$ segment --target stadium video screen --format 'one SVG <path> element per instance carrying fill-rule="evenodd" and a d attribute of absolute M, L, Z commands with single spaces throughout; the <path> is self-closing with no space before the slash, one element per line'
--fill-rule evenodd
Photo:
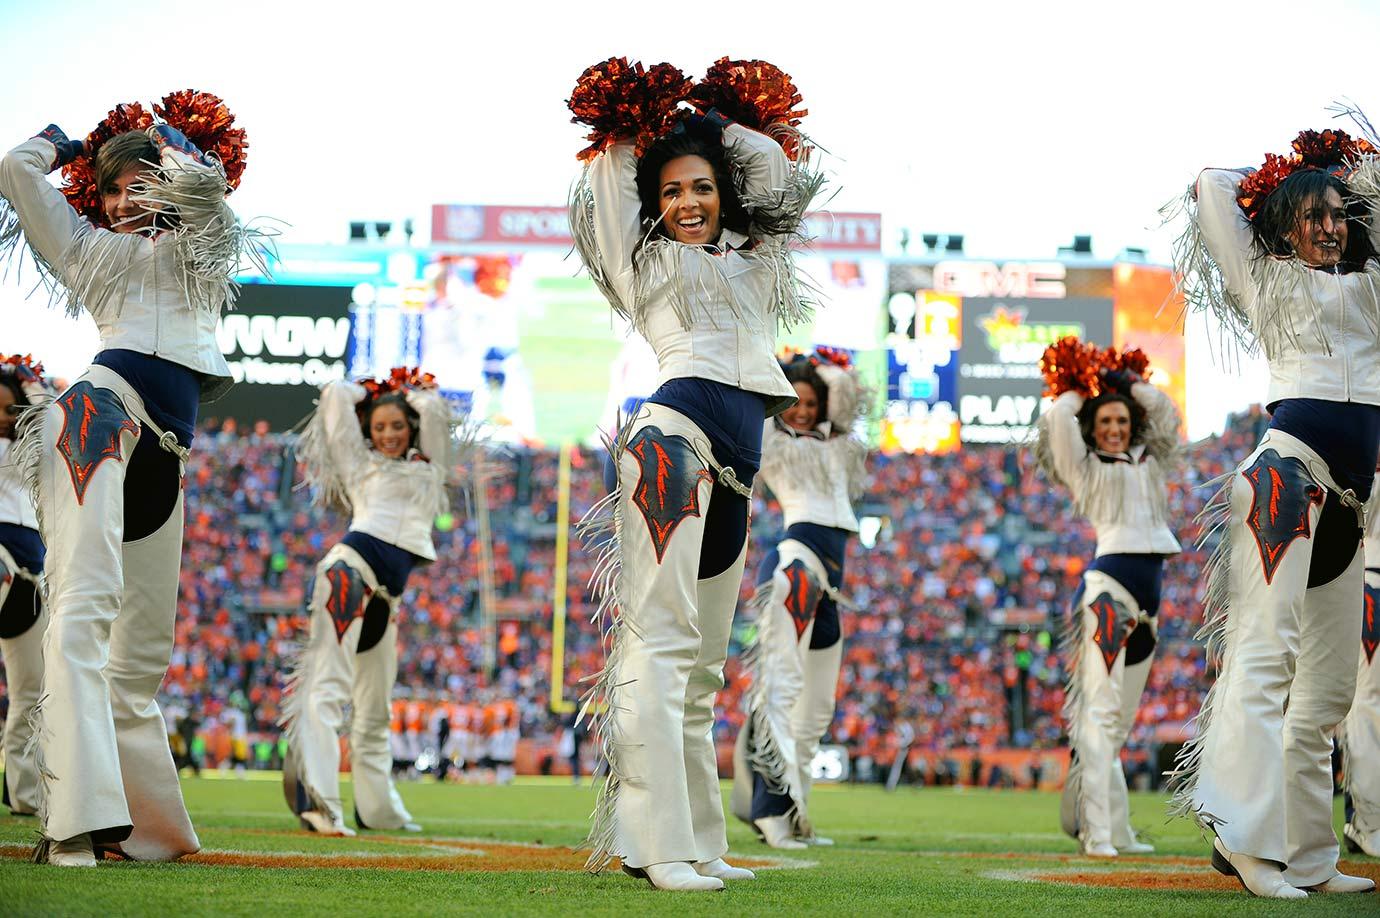
<path fill-rule="evenodd" d="M 289 428 L 312 410 L 320 385 L 346 376 L 350 325 L 350 288 L 337 286 L 249 284 L 242 287 L 236 309 L 224 315 L 217 329 L 217 340 L 236 383 L 223 398 L 202 407 L 202 418 L 232 418 L 244 426 L 264 419 L 275 431 Z"/>

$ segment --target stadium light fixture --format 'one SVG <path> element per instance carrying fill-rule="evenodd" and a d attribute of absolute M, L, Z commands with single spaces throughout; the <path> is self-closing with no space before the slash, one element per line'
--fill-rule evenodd
<path fill-rule="evenodd" d="M 964 236 L 960 234 L 952 234 L 945 237 L 945 252 L 951 254 L 961 254 L 964 249 Z"/>
<path fill-rule="evenodd" d="M 931 234 L 927 233 L 922 235 L 921 239 L 927 250 L 931 252 L 935 251 L 938 247 L 940 236 L 937 234 Z"/>
<path fill-rule="evenodd" d="M 1075 235 L 1070 246 L 1060 246 L 1057 253 L 1061 256 L 1086 257 L 1092 256 L 1092 237 L 1088 235 Z"/>

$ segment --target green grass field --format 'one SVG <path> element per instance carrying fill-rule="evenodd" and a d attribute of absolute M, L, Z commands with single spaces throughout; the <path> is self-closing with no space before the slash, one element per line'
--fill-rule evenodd
<path fill-rule="evenodd" d="M 0 904 L 0 913 L 19 915 L 307 915 L 371 916 L 474 914 L 580 916 L 610 914 L 937 914 L 997 916 L 1098 915 L 1133 911 L 1137 915 L 1380 915 L 1380 896 L 1312 897 L 1305 903 L 1266 902 L 1219 884 L 1205 859 L 1207 847 L 1187 823 L 1164 824 L 1162 798 L 1145 794 L 1133 798 L 1133 821 L 1159 848 L 1158 855 L 1108 864 L 1074 856 L 1075 845 L 1057 829 L 1057 795 L 954 789 L 883 791 L 875 788 L 819 787 L 811 801 L 818 826 L 837 840 L 837 847 L 777 854 L 760 845 L 742 824 L 730 822 L 731 859 L 768 859 L 798 869 L 760 869 L 756 881 L 736 883 L 718 894 L 665 894 L 614 871 L 595 877 L 573 869 L 583 856 L 558 849 L 579 844 L 594 797 L 589 786 L 573 787 L 563 780 L 530 779 L 512 787 L 403 783 L 401 793 L 426 830 L 422 837 L 368 832 L 355 839 L 325 839 L 296 831 L 276 781 L 230 779 L 184 780 L 184 793 L 205 850 L 195 860 L 171 864 L 104 863 L 94 870 L 62 870 L 18 859 L 36 835 L 34 819 L 0 818 Z M 1370 876 L 1380 876 L 1380 861 L 1354 856 L 1347 863 Z M 1118 872 L 1118 882 L 1150 888 L 1106 888 L 1109 870 Z"/>

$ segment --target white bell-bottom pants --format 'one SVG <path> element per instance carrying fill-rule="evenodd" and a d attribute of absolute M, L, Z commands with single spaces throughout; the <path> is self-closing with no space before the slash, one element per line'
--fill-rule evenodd
<path fill-rule="evenodd" d="M 1079 839 L 1086 847 L 1109 844 L 1115 847 L 1127 847 L 1137 840 L 1129 822 L 1128 792 L 1120 753 L 1131 731 L 1153 659 L 1153 653 L 1128 667 L 1126 640 L 1142 620 L 1154 629 L 1154 620 L 1145 614 L 1132 594 L 1113 577 L 1103 571 L 1089 570 L 1084 574 L 1081 600 L 1075 611 L 1069 654 L 1072 671 L 1063 714 L 1077 759 L 1065 787 L 1062 814 L 1065 831 Z"/>
<path fill-rule="evenodd" d="M 43 835 L 59 841 L 90 832 L 95 843 L 119 843 L 124 854 L 136 860 L 170 860 L 200 849 L 185 807 L 163 717 L 155 698 L 173 651 L 184 510 L 180 488 L 170 515 L 153 533 L 125 542 L 125 476 L 138 438 L 159 436 L 138 395 L 121 377 L 104 367 L 92 366 L 73 386 L 22 425 L 21 440 L 39 436 L 36 473 L 40 531 L 47 548 L 45 585 L 50 620 L 43 640 L 44 678 L 36 731 L 44 807 L 41 812 Z"/>
<path fill-rule="evenodd" d="M 1200 822 L 1215 832 L 1230 851 L 1279 863 L 1287 883 L 1300 888 L 1325 882 L 1337 874 L 1338 844 L 1332 825 L 1332 736 L 1349 711 L 1355 691 L 1363 599 L 1363 551 L 1358 541 L 1352 559 L 1318 558 L 1342 571 L 1328 582 L 1308 587 L 1319 521 L 1326 503 L 1341 500 L 1324 462 L 1305 443 L 1279 430 L 1269 430 L 1255 451 L 1235 471 L 1230 488 L 1229 551 L 1221 562 L 1229 565 L 1230 593 L 1223 623 L 1223 663 L 1199 717 L 1200 735 L 1180 756 L 1191 772 L 1179 795 Z M 1209 604 L 1212 600 L 1214 571 L 1209 573 Z"/>
<path fill-rule="evenodd" d="M 346 705 L 350 706 L 350 756 L 356 819 L 364 829 L 397 829 L 412 821 L 391 777 L 392 753 L 389 734 L 391 696 L 397 673 L 397 630 L 394 618 L 398 600 L 381 592 L 374 572 L 355 550 L 337 543 L 318 564 L 311 597 L 309 634 L 283 712 L 293 766 L 284 773 L 293 812 L 313 810 L 327 814 L 335 824 L 344 824 L 339 775 L 341 761 L 339 739 L 346 720 Z M 387 624 L 374 646 L 360 650 L 360 640 L 367 623 L 377 633 L 377 616 L 386 616 Z"/>
<path fill-rule="evenodd" d="M 4 546 L 0 544 L 0 611 L 0 635 L 12 631 L 8 637 L 0 636 L 0 657 L 4 663 L 8 708 L 3 735 L 5 796 L 12 813 L 28 815 L 37 814 L 40 804 L 39 777 L 35 761 L 36 749 L 29 743 L 33 733 L 30 715 L 41 694 L 43 674 L 42 643 L 48 617 L 36 584 L 37 576 L 21 568 Z M 31 596 L 38 605 L 36 619 L 29 608 L 5 608 L 16 580 L 23 578 L 36 586 Z M 26 600 L 30 594 L 24 590 Z"/>
<path fill-rule="evenodd" d="M 754 602 L 758 609 L 756 641 L 744 656 L 753 681 L 745 700 L 747 720 L 735 745 L 734 787 L 731 802 L 735 817 L 751 822 L 754 773 L 761 775 L 770 791 L 790 797 L 792 817 L 802 834 L 811 834 L 806 805 L 810 782 L 810 765 L 835 712 L 837 679 L 842 657 L 842 640 L 819 650 L 810 649 L 817 607 L 829 585 L 825 565 L 809 547 L 794 539 L 785 539 L 777 546 L 778 562 L 771 579 L 759 584 Z"/>
<path fill-rule="evenodd" d="M 603 543 L 605 561 L 594 576 L 612 638 L 604 669 L 587 698 L 585 711 L 595 711 L 594 728 L 599 735 L 611 770 L 599 798 L 590 835 L 590 869 L 600 870 L 613 855 L 632 868 L 671 862 L 702 862 L 721 857 L 728 849 L 713 733 L 715 696 L 722 687 L 732 621 L 746 561 L 746 544 L 728 569 L 710 579 L 698 580 L 702 537 L 714 487 L 712 455 L 707 437 L 678 411 L 648 403 L 623 432 L 613 454 L 617 457 L 618 486 L 602 508 L 612 510 L 612 539 Z M 589 526 L 600 510 L 598 506 L 583 528 L 598 539 L 611 533 Z"/>
<path fill-rule="evenodd" d="M 1341 732 L 1345 781 L 1354 811 L 1350 822 L 1364 834 L 1380 830 L 1380 544 L 1366 543 L 1367 567 L 1365 574 L 1365 603 L 1363 609 L 1362 651 L 1359 657 L 1356 691 L 1350 712 L 1344 722 Z"/>

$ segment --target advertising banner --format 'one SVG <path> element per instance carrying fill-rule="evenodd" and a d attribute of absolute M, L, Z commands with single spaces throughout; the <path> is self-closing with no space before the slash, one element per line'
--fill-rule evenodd
<path fill-rule="evenodd" d="M 1069 334 L 1105 347 L 1112 343 L 1112 299 L 1104 298 L 1031 299 L 975 297 L 963 299 L 962 340 L 959 355 L 959 407 L 960 437 L 963 443 L 1023 443 L 1030 435 L 1040 411 L 1043 382 L 1038 363 L 1047 345 Z"/>
<path fill-rule="evenodd" d="M 569 247 L 571 240 L 567 207 L 452 204 L 437 204 L 432 207 L 431 241 L 435 245 L 453 244 L 504 247 L 555 246 Z M 806 236 L 812 239 L 810 248 L 821 251 L 850 251 L 879 253 L 881 249 L 881 215 L 876 213 L 819 212 L 807 215 Z"/>
<path fill-rule="evenodd" d="M 348 348 L 351 336 L 349 312 L 351 290 L 345 287 L 274 284 L 248 284 L 242 287 L 236 309 L 222 316 L 216 338 L 236 383 L 223 398 L 201 408 L 202 417 L 231 418 L 245 425 L 264 419 L 275 429 L 288 429 L 312 409 L 320 385 L 346 377 Z"/>

